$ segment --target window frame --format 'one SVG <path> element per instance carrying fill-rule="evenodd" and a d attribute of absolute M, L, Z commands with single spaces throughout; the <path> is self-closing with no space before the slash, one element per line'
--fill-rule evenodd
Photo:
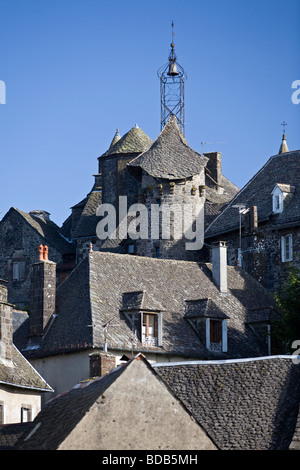
<path fill-rule="evenodd" d="M 283 212 L 283 203 L 284 199 L 282 190 L 276 185 L 272 192 L 272 212 L 275 214 L 279 214 Z"/>
<path fill-rule="evenodd" d="M 284 262 L 289 262 L 293 260 L 293 239 L 292 234 L 288 234 L 281 236 L 281 261 Z M 287 244 L 287 240 L 288 242 L 288 247 Z"/>
<path fill-rule="evenodd" d="M 3 401 L 0 401 L 0 425 L 5 424 L 5 406 Z"/>
<path fill-rule="evenodd" d="M 31 422 L 32 420 L 32 407 L 29 405 L 22 405 L 21 408 L 21 423 L 27 422 Z M 24 419 L 25 418 L 27 419 Z"/>
<path fill-rule="evenodd" d="M 214 318 L 206 318 L 206 348 L 211 351 L 220 352 L 227 352 L 228 348 L 227 333 L 227 320 Z M 213 328 L 216 328 L 218 322 L 219 324 L 219 333 L 220 341 L 217 343 L 210 341 L 213 335 L 212 325 L 216 325 Z"/>
<path fill-rule="evenodd" d="M 153 312 L 141 311 L 141 342 L 146 345 L 153 346 L 162 346 L 162 314 L 159 312 Z M 152 317 L 153 321 L 154 334 L 149 334 L 149 320 Z M 146 321 L 143 321 L 145 317 Z M 144 332 L 144 328 L 147 330 Z"/>
<path fill-rule="evenodd" d="M 24 281 L 26 278 L 26 261 L 24 260 L 12 260 L 12 280 L 15 281 Z"/>

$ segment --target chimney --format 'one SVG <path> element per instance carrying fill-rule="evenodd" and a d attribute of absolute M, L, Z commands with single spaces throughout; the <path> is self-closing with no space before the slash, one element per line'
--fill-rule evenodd
<path fill-rule="evenodd" d="M 212 274 L 213 280 L 219 290 L 221 294 L 227 294 L 228 291 L 227 286 L 227 245 L 225 241 L 220 241 L 213 244 L 212 249 Z"/>
<path fill-rule="evenodd" d="M 30 326 L 29 336 L 39 336 L 43 335 L 46 326 L 49 320 L 55 311 L 56 291 L 56 264 L 48 259 L 48 247 L 40 245 L 39 250 L 39 258 L 38 262 L 34 263 L 32 267 L 31 287 L 30 298 L 30 314 L 29 318 Z"/>
<path fill-rule="evenodd" d="M 0 360 L 12 361 L 13 343 L 13 335 L 12 312 L 12 305 L 7 302 L 7 281 L 0 279 Z"/>
<path fill-rule="evenodd" d="M 116 367 L 116 357 L 103 351 L 101 352 L 96 352 L 89 355 L 90 373 L 90 378 L 102 376 L 111 371 Z"/>
<path fill-rule="evenodd" d="M 211 152 L 207 153 L 204 153 L 204 157 L 205 156 L 209 159 L 207 163 L 206 167 L 209 171 L 211 176 L 215 182 L 219 185 L 223 184 L 222 183 L 222 157 L 221 153 L 217 152 Z"/>

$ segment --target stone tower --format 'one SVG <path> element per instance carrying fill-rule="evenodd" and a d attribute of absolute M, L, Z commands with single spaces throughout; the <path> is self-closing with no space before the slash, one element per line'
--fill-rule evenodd
<path fill-rule="evenodd" d="M 167 123 L 156 140 L 150 148 L 128 164 L 128 169 L 142 185 L 139 196 L 139 203 L 144 205 L 147 209 L 148 223 L 148 239 L 142 238 L 136 240 L 136 255 L 174 259 L 191 260 L 198 259 L 198 252 L 202 245 L 192 247 L 189 241 L 193 238 L 191 231 L 202 236 L 204 225 L 205 175 L 204 170 L 208 159 L 190 148 L 182 133 L 175 116 L 171 116 Z"/>

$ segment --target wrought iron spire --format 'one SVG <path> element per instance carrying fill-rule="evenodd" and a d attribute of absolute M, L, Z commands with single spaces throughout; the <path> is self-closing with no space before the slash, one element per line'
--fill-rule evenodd
<path fill-rule="evenodd" d="M 161 129 L 163 128 L 171 115 L 175 115 L 179 125 L 184 135 L 185 131 L 185 121 L 184 98 L 184 83 L 187 78 L 183 69 L 178 63 L 175 52 L 174 35 L 174 23 L 173 20 L 171 24 L 172 28 L 172 35 L 171 50 L 169 56 L 169 61 L 160 68 L 157 73 L 160 80 L 161 115 Z"/>

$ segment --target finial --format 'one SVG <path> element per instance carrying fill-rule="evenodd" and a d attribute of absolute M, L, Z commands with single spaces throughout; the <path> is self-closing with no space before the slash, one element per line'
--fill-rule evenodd
<path fill-rule="evenodd" d="M 172 28 L 172 36 L 171 47 L 173 48 L 175 47 L 174 40 L 174 24 L 173 19 L 171 24 Z"/>
<path fill-rule="evenodd" d="M 281 124 L 283 127 L 283 133 L 282 140 L 279 151 L 278 153 L 281 154 L 289 152 L 289 149 L 286 140 L 285 129 L 287 125 L 287 124 L 284 120 Z"/>
<path fill-rule="evenodd" d="M 284 120 L 283 123 L 280 124 L 283 126 L 283 133 L 285 136 L 285 129 L 287 125 L 287 124 Z"/>

